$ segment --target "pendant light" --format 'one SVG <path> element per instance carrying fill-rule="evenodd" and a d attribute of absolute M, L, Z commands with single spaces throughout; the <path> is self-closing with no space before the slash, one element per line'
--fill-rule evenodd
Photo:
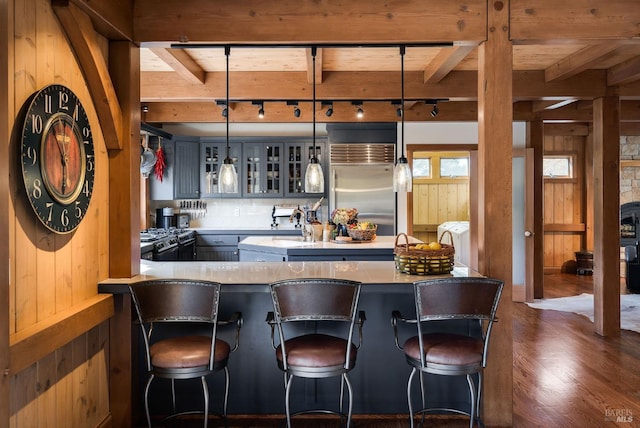
<path fill-rule="evenodd" d="M 230 157 L 229 128 L 229 115 L 230 111 L 229 98 L 229 63 L 230 47 L 225 45 L 226 67 L 226 102 L 225 107 L 227 112 L 226 116 L 226 156 L 220 169 L 219 174 L 218 187 L 220 193 L 238 193 L 238 182 L 237 173 L 233 161 Z"/>
<path fill-rule="evenodd" d="M 314 45 L 311 49 L 312 58 L 313 92 L 313 105 L 312 109 L 313 117 L 313 145 L 312 154 L 306 169 L 305 178 L 305 193 L 324 193 L 324 178 L 322 168 L 316 156 L 316 57 L 317 49 Z"/>
<path fill-rule="evenodd" d="M 401 153 L 394 168 L 393 177 L 393 188 L 394 192 L 412 192 L 412 175 L 410 167 L 404 153 L 404 131 L 405 113 L 404 90 L 404 65 L 405 45 L 400 46 L 401 66 L 401 86 L 402 90 L 401 97 L 400 113 L 401 117 Z"/>

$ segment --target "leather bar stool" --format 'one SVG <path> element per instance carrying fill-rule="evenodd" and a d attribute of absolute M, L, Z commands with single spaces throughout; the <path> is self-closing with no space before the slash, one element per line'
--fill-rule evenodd
<path fill-rule="evenodd" d="M 479 414 L 482 388 L 482 373 L 487 363 L 487 352 L 493 323 L 496 319 L 496 311 L 503 287 L 503 281 L 487 278 L 445 278 L 414 282 L 414 294 L 416 311 L 414 319 L 405 318 L 399 311 L 393 311 L 392 318 L 396 347 L 403 351 L 412 370 L 407 383 L 407 396 L 410 420 L 410 426 L 414 427 L 414 415 L 421 415 L 424 423 L 424 415 L 430 413 L 458 413 L 470 416 L 470 428 L 477 422 L 482 427 Z M 470 395 L 470 411 L 448 408 L 426 408 L 423 373 L 446 376 L 466 376 Z M 411 386 L 414 375 L 419 372 L 422 408 L 414 412 L 411 394 Z M 417 332 L 400 345 L 398 322 L 410 323 Z M 468 325 L 464 332 L 451 333 L 451 320 L 466 320 Z M 450 324 L 447 332 L 437 327 L 438 322 L 441 328 L 444 322 Z M 473 378 L 477 374 L 478 384 L 476 388 Z"/>
<path fill-rule="evenodd" d="M 166 419 L 189 413 L 197 413 L 192 411 L 176 413 L 175 380 L 200 378 L 202 384 L 204 401 L 204 427 L 207 427 L 209 412 L 209 392 L 205 377 L 216 372 L 223 371 L 225 376 L 224 400 L 222 410 L 218 415 L 226 420 L 227 405 L 229 388 L 229 373 L 227 365 L 230 354 L 238 348 L 240 330 L 242 325 L 242 314 L 237 312 L 228 320 L 218 320 L 221 284 L 213 282 L 189 280 L 159 279 L 134 283 L 129 286 L 144 340 L 144 348 L 148 377 L 144 391 L 145 410 L 148 426 L 152 427 L 149 406 L 149 392 L 152 381 L 157 377 L 171 379 L 173 411 Z M 235 325 L 235 342 L 233 346 L 218 337 L 218 326 Z M 197 328 L 195 322 L 206 326 L 202 334 L 187 330 Z M 184 326 L 185 322 L 193 324 L 188 329 L 176 328 L 176 323 Z"/>
<path fill-rule="evenodd" d="M 357 312 L 361 283 L 353 281 L 332 279 L 293 279 L 274 282 L 270 286 L 275 311 L 268 314 L 267 321 L 271 327 L 271 340 L 276 356 L 277 364 L 284 374 L 286 422 L 289 428 L 293 416 L 305 413 L 321 413 L 339 415 L 349 428 L 351 420 L 353 399 L 352 387 L 347 374 L 355 367 L 358 351 L 362 342 L 362 327 L 366 317 L 363 311 Z M 340 377 L 340 387 L 339 410 L 317 409 L 305 410 L 292 414 L 290 406 L 290 396 L 293 379 L 297 377 L 317 379 L 335 377 Z M 346 415 L 343 411 L 344 393 L 345 384 L 348 391 L 348 409 Z M 357 343 L 353 338 L 356 327 L 358 331 Z M 328 329 L 322 324 L 331 324 Z"/>

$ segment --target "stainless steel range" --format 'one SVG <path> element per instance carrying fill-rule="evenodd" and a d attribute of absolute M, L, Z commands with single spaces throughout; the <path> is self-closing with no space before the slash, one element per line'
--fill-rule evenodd
<path fill-rule="evenodd" d="M 152 244 L 151 260 L 158 261 L 189 261 L 195 259 L 195 233 L 193 230 L 173 228 L 166 229 L 158 228 L 150 228 L 140 233 L 141 246 L 148 244 Z"/>

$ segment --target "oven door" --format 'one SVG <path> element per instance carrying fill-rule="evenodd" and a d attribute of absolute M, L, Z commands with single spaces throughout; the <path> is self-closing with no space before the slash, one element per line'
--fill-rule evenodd
<path fill-rule="evenodd" d="M 194 236 L 192 239 L 185 240 L 185 241 L 179 244 L 178 251 L 178 261 L 195 261 L 195 257 L 196 241 Z"/>
<path fill-rule="evenodd" d="M 178 261 L 178 252 L 179 246 L 173 246 L 171 247 L 166 247 L 161 249 L 160 251 L 154 250 L 153 255 L 153 261 Z"/>

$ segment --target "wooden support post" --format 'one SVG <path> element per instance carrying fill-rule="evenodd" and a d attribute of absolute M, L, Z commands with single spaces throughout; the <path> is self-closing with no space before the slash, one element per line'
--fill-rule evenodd
<path fill-rule="evenodd" d="M 110 181 L 109 186 L 109 263 L 109 273 L 111 278 L 130 277 L 139 273 L 140 257 L 139 233 L 141 229 L 140 222 L 140 142 L 139 138 L 140 126 L 139 91 L 139 48 L 128 42 L 110 42 L 110 52 L 111 76 L 123 114 L 123 122 L 125 141 L 121 150 L 111 150 L 109 154 Z"/>
<path fill-rule="evenodd" d="M 487 40 L 478 47 L 478 121 L 479 127 L 478 150 L 479 181 L 478 216 L 478 263 L 480 274 L 504 280 L 505 286 L 498 310 L 499 322 L 495 324 L 491 339 L 488 363 L 484 378 L 483 407 L 482 417 L 488 426 L 512 426 L 512 394 L 513 374 L 511 369 L 513 361 L 512 348 L 512 152 L 513 140 L 512 121 L 513 117 L 512 98 L 512 47 L 509 37 L 509 2 L 497 1 L 489 3 Z"/>
<path fill-rule="evenodd" d="M 593 188 L 594 214 L 594 241 L 601 244 L 594 247 L 594 331 L 603 336 L 616 336 L 620 334 L 620 257 L 619 209 L 620 205 L 619 188 L 619 160 L 620 146 L 619 123 L 619 98 L 610 96 L 594 99 L 593 158 L 594 184 Z"/>

